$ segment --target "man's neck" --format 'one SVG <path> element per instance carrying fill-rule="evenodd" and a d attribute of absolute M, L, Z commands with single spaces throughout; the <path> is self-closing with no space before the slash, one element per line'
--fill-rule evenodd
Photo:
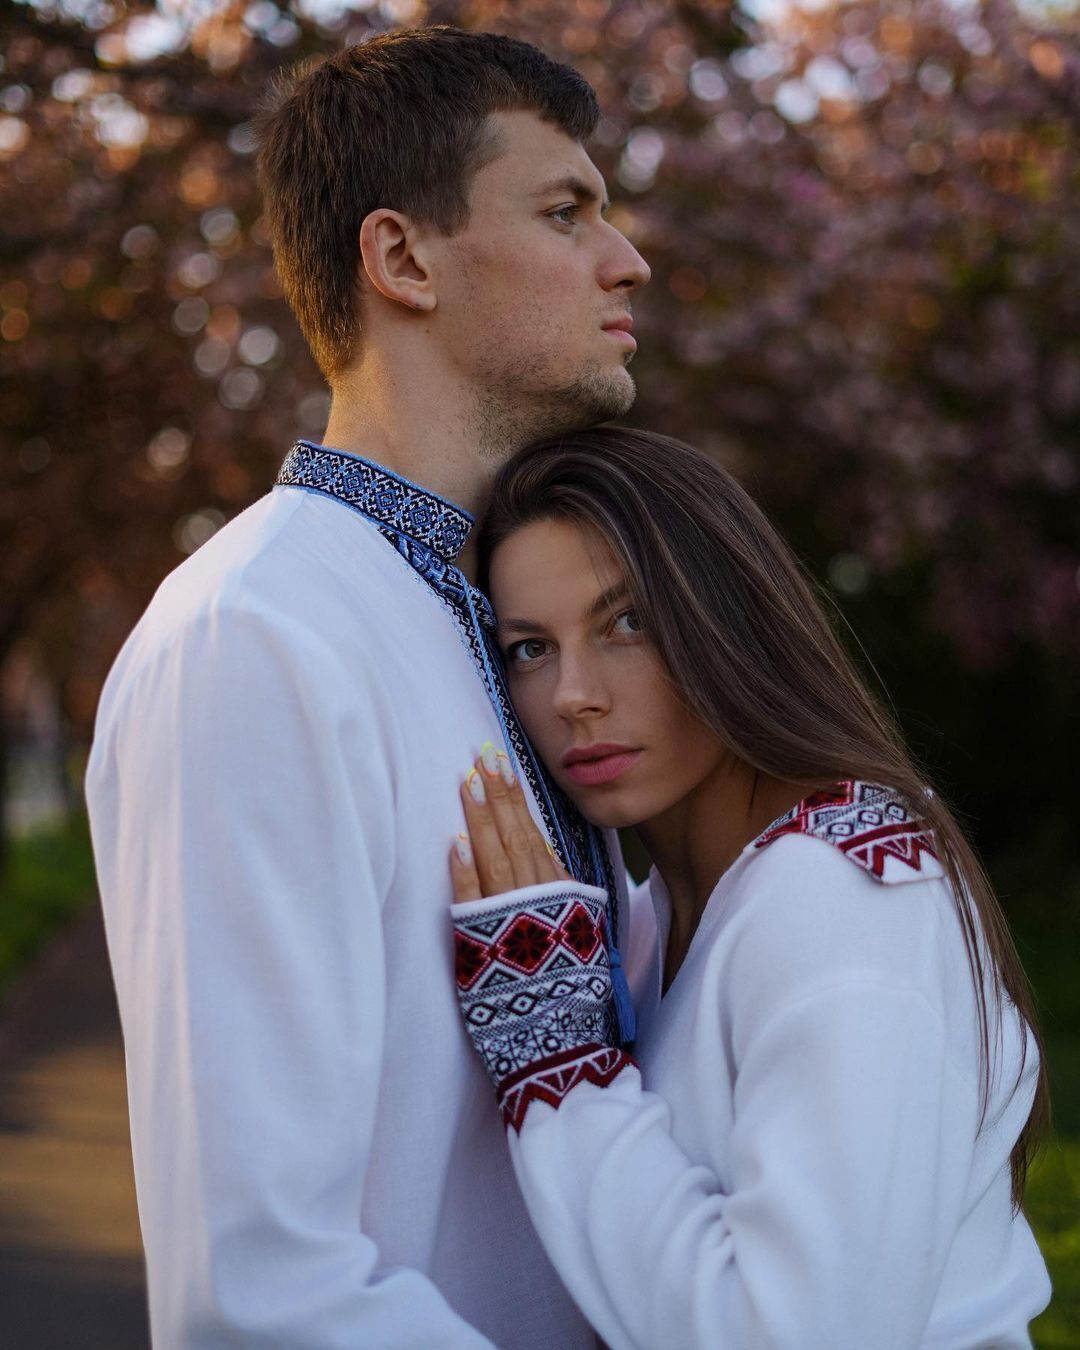
<path fill-rule="evenodd" d="M 324 445 L 363 456 L 467 510 L 479 522 L 487 506 L 494 477 L 515 446 L 511 444 L 494 445 L 478 426 L 465 392 L 446 388 L 445 383 L 405 377 L 385 369 L 368 369 L 347 375 L 335 386 L 327 428 L 321 439 Z M 476 532 L 474 528 L 457 564 L 470 580 L 476 579 Z"/>

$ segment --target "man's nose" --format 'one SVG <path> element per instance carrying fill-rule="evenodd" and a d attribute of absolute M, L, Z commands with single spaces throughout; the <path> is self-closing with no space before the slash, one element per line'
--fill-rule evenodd
<path fill-rule="evenodd" d="M 611 232 L 611 254 L 605 261 L 603 282 L 607 288 L 622 290 L 628 294 L 649 282 L 651 275 L 651 269 L 630 241 L 613 226 L 608 226 Z"/>

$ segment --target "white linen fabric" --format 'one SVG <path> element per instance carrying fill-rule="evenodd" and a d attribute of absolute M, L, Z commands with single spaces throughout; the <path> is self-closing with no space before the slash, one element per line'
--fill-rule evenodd
<path fill-rule="evenodd" d="M 487 737 L 499 742 L 500 726 L 456 617 L 372 523 L 334 499 L 280 486 L 231 522 L 166 580 L 120 654 L 103 694 L 87 782 L 92 830 L 124 1037 L 138 1205 L 146 1252 L 152 1337 L 161 1350 L 263 1349 L 378 1350 L 573 1350 L 595 1343 L 534 1235 L 515 1183 L 503 1133 L 457 1011 L 450 950 L 448 846 L 461 826 L 458 785 Z"/>
<path fill-rule="evenodd" d="M 623 1053 L 603 1077 L 574 1070 L 597 1062 L 594 1018 L 576 1034 L 572 1020 L 547 1007 L 543 1024 L 560 1028 L 557 1091 L 533 1091 L 505 1116 L 514 1164 L 532 1218 L 559 1272 L 611 1350 L 1005 1350 L 1032 1344 L 1026 1327 L 1050 1298 L 1047 1271 L 1025 1218 L 1011 1210 L 1009 1154 L 1030 1109 L 1037 1068 L 1035 1045 L 1011 1004 L 991 1020 L 992 1090 L 981 1127 L 977 1007 L 949 886 L 918 832 L 888 823 L 910 819 L 873 787 L 851 783 L 823 813 L 827 838 L 772 827 L 744 850 L 711 895 L 685 961 L 663 997 L 661 974 L 671 902 L 656 871 L 634 896 L 626 963 L 638 1013 L 637 1065 Z M 876 823 L 865 849 L 841 833 L 868 802 Z M 476 905 L 455 926 L 460 941 L 484 904 L 498 903 L 499 923 L 509 925 L 515 892 Z M 518 907 L 536 920 L 546 899 L 533 887 L 519 894 Z M 474 999 L 458 978 L 465 1013 Z M 512 1007 L 513 989 L 502 989 L 503 1007 Z"/>

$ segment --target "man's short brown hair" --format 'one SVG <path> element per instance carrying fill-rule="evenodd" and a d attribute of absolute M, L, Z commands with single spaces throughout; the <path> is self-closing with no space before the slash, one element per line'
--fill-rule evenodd
<path fill-rule="evenodd" d="M 373 209 L 391 208 L 451 235 L 468 224 L 468 189 L 474 172 L 498 152 L 486 122 L 493 112 L 529 110 L 583 142 L 594 131 L 599 115 L 595 94 L 586 80 L 569 66 L 555 62 L 530 44 L 502 35 L 442 26 L 388 33 L 291 72 L 276 85 L 258 115 L 258 174 L 283 290 L 318 365 L 330 381 L 346 368 L 353 356 L 359 330 L 358 239 L 361 222 Z"/>

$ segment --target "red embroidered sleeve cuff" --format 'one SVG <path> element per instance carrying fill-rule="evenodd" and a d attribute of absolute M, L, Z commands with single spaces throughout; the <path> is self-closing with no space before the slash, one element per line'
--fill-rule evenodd
<path fill-rule="evenodd" d="M 605 935 L 606 892 L 574 881 L 541 884 L 453 907 L 456 986 L 468 1032 L 496 1088 L 506 1125 L 519 1129 L 530 1101 L 542 1099 L 555 1107 L 578 1081 L 605 1084 L 632 1060 L 619 1048 Z"/>

